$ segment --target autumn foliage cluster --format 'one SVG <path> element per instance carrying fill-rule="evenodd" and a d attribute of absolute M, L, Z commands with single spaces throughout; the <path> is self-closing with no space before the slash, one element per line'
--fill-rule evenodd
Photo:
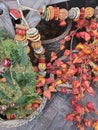
<path fill-rule="evenodd" d="M 95 85 L 98 81 L 98 21 L 94 18 L 89 19 L 81 18 L 76 21 L 75 22 L 75 26 L 71 32 L 65 37 L 60 41 L 60 51 L 64 50 L 63 56 L 59 58 L 56 53 L 57 52 L 52 52 L 51 54 L 51 58 L 49 63 L 47 63 L 47 67 L 46 70 L 47 74 L 50 74 L 50 77 L 48 78 L 39 77 L 37 81 L 37 88 L 39 89 L 45 86 L 45 85 L 49 86 L 44 90 L 43 95 L 49 99 L 51 99 L 51 93 L 59 91 L 63 94 L 65 94 L 69 93 L 73 95 L 73 97 L 71 101 L 72 111 L 68 114 L 66 115 L 65 120 L 68 120 L 73 121 L 80 130 L 84 130 L 86 126 L 87 127 L 92 127 L 96 130 L 98 130 L 98 120 L 94 119 L 86 118 L 85 115 L 90 114 L 93 112 L 97 114 L 97 111 L 95 107 L 93 102 L 89 101 L 85 103 L 84 104 L 84 100 L 85 94 L 90 94 L 88 95 L 94 96 L 95 93 L 94 88 Z M 75 48 L 75 50 L 73 50 L 72 46 L 74 45 L 73 40 L 74 38 L 78 39 L 78 42 Z M 66 48 L 66 42 L 69 42 L 70 46 L 70 50 Z"/>

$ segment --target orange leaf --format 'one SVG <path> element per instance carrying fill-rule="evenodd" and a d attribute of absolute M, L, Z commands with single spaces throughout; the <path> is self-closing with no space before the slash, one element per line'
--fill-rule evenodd
<path fill-rule="evenodd" d="M 60 50 L 66 49 L 65 48 L 65 46 L 64 45 L 60 45 Z"/>
<path fill-rule="evenodd" d="M 90 87 L 85 90 L 92 96 L 94 96 L 94 90 Z"/>
<path fill-rule="evenodd" d="M 57 92 L 57 91 L 54 86 L 49 86 L 50 93 L 51 92 Z"/>
<path fill-rule="evenodd" d="M 89 33 L 85 32 L 84 34 L 84 38 L 86 42 L 87 41 L 90 40 L 90 36 Z"/>
<path fill-rule="evenodd" d="M 98 130 L 98 120 L 97 120 L 93 122 L 92 127 L 95 129 L 93 130 Z"/>
<path fill-rule="evenodd" d="M 76 57 L 73 62 L 74 63 L 81 63 L 82 62 L 82 58 Z"/>
<path fill-rule="evenodd" d="M 49 89 L 45 90 L 44 90 L 43 94 L 46 98 L 50 100 L 51 98 L 51 93 Z"/>
<path fill-rule="evenodd" d="M 46 79 L 44 77 L 38 76 L 37 79 L 37 85 L 35 86 L 39 87 L 44 86 L 46 82 Z"/>
<path fill-rule="evenodd" d="M 67 65 L 66 64 L 62 64 L 61 67 L 63 69 L 67 69 Z"/>
<path fill-rule="evenodd" d="M 66 49 L 64 52 L 64 56 L 68 56 L 70 54 L 70 50 Z"/>
<path fill-rule="evenodd" d="M 56 53 L 54 52 L 52 52 L 51 55 L 51 61 L 50 59 L 51 62 L 55 60 L 57 57 Z"/>
<path fill-rule="evenodd" d="M 78 80 L 74 80 L 72 83 L 73 87 L 75 88 L 79 88 L 80 86 L 80 82 Z"/>

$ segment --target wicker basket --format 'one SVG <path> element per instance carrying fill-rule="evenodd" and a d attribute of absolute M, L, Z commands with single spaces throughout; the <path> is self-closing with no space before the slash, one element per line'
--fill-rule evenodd
<path fill-rule="evenodd" d="M 11 120 L 4 120 L 0 118 L 0 126 L 9 128 L 22 126 L 23 125 L 28 124 L 28 123 L 36 118 L 38 117 L 36 116 L 40 116 L 39 115 L 42 111 L 44 108 L 46 104 L 47 100 L 44 96 L 43 99 L 43 100 L 38 109 L 35 111 L 29 116 L 25 119 L 21 119 L 17 120 L 19 119 Z"/>

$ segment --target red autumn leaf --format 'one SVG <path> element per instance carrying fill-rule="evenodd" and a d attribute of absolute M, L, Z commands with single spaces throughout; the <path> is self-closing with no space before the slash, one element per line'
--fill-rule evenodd
<path fill-rule="evenodd" d="M 65 40 L 66 39 L 62 39 L 61 41 L 60 39 L 60 44 L 63 44 L 64 46 Z"/>
<path fill-rule="evenodd" d="M 90 25 L 90 29 L 92 30 L 96 30 L 97 26 L 97 23 L 96 22 L 92 22 Z"/>
<path fill-rule="evenodd" d="M 46 84 L 49 84 L 53 82 L 53 78 L 51 76 L 50 78 L 46 78 Z"/>
<path fill-rule="evenodd" d="M 67 114 L 65 118 L 65 120 L 68 120 L 73 121 L 74 119 L 74 114 L 72 113 L 68 114 Z"/>
<path fill-rule="evenodd" d="M 68 56 L 70 54 L 70 50 L 66 49 L 64 52 L 64 56 Z"/>
<path fill-rule="evenodd" d="M 67 42 L 71 40 L 71 38 L 69 34 L 68 37 L 67 35 L 64 39 L 66 43 Z"/>
<path fill-rule="evenodd" d="M 83 73 L 87 74 L 88 70 L 87 68 L 83 68 Z"/>
<path fill-rule="evenodd" d="M 58 68 L 59 67 L 64 63 L 60 60 L 58 59 L 56 61 L 55 59 L 55 64 Z"/>
<path fill-rule="evenodd" d="M 86 27 L 88 24 L 88 20 L 84 19 L 79 19 L 77 22 L 77 23 L 76 27 L 79 28 Z"/>
<path fill-rule="evenodd" d="M 47 65 L 47 68 L 50 68 L 52 65 L 52 63 L 48 62 L 50 63 L 47 63 L 46 67 Z"/>
<path fill-rule="evenodd" d="M 95 111 L 95 108 L 93 103 L 91 102 L 87 102 L 86 107 L 89 111 Z"/>
<path fill-rule="evenodd" d="M 61 87 L 61 91 L 60 89 L 61 93 L 66 94 L 67 92 L 66 88 L 65 87 Z"/>
<path fill-rule="evenodd" d="M 84 39 L 86 41 L 90 40 L 90 36 L 89 33 L 88 33 L 84 31 L 82 32 L 78 32 L 76 35 L 76 37 L 80 38 L 80 37 Z"/>
<path fill-rule="evenodd" d="M 74 80 L 72 83 L 73 87 L 75 88 L 79 88 L 80 86 L 80 82 L 78 80 Z"/>
<path fill-rule="evenodd" d="M 68 72 L 67 70 L 67 75 L 70 77 L 74 75 L 77 71 L 77 69 L 75 68 L 69 68 Z"/>
<path fill-rule="evenodd" d="M 77 56 L 77 54 L 73 53 L 72 56 L 72 57 L 74 60 Z"/>
<path fill-rule="evenodd" d="M 54 82 L 52 82 L 51 85 L 52 86 L 56 87 L 56 83 Z"/>
<path fill-rule="evenodd" d="M 56 70 L 55 75 L 56 73 L 57 77 L 61 77 L 62 73 L 62 71 L 60 70 Z"/>
<path fill-rule="evenodd" d="M 54 52 L 52 52 L 51 55 L 51 61 L 50 59 L 51 62 L 55 60 L 57 57 L 56 53 Z"/>
<path fill-rule="evenodd" d="M 66 26 L 66 21 L 62 20 L 60 20 L 59 26 L 64 27 Z"/>
<path fill-rule="evenodd" d="M 43 87 L 44 85 L 44 84 L 40 82 L 36 84 L 36 87 Z"/>
<path fill-rule="evenodd" d="M 37 66 L 33 66 L 34 71 L 36 72 L 40 71 L 39 70 Z"/>
<path fill-rule="evenodd" d="M 91 127 L 92 123 L 89 119 L 84 119 L 84 123 L 86 127 Z"/>
<path fill-rule="evenodd" d="M 87 80 L 87 75 L 86 74 L 82 74 L 82 78 L 83 80 Z"/>
<path fill-rule="evenodd" d="M 47 69 L 51 70 L 55 70 L 55 67 L 51 64 L 53 63 L 48 63 L 47 65 Z"/>
<path fill-rule="evenodd" d="M 73 88 L 72 90 L 72 94 L 79 94 L 80 92 L 78 88 Z"/>
<path fill-rule="evenodd" d="M 51 98 L 51 92 L 48 88 L 47 90 L 44 90 L 43 94 L 46 98 L 50 100 Z"/>
<path fill-rule="evenodd" d="M 65 49 L 65 45 L 60 45 L 60 50 L 64 50 Z"/>
<path fill-rule="evenodd" d="M 80 98 L 78 97 L 80 96 L 75 95 L 74 96 L 71 101 L 71 104 L 74 105 L 75 105 Z"/>
<path fill-rule="evenodd" d="M 82 120 L 81 115 L 82 114 L 76 114 L 74 120 L 74 121 L 79 122 L 81 122 L 81 118 Z"/>
<path fill-rule="evenodd" d="M 84 107 L 83 107 L 79 104 L 76 103 L 75 105 L 74 103 L 73 110 L 76 114 L 77 113 L 83 114 L 84 112 Z"/>
<path fill-rule="evenodd" d="M 98 77 L 94 77 L 93 80 L 93 82 L 98 82 Z"/>
<path fill-rule="evenodd" d="M 98 48 L 96 48 L 95 47 L 94 52 L 96 55 L 94 56 L 98 55 Z"/>
<path fill-rule="evenodd" d="M 90 36 L 89 33 L 85 32 L 84 35 L 84 40 L 86 41 L 90 40 Z"/>

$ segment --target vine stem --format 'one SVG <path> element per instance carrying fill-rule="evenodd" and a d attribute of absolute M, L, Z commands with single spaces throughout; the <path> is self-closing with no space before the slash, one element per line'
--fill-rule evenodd
<path fill-rule="evenodd" d="M 82 98 L 82 81 L 83 69 L 83 62 L 82 62 L 80 74 L 80 95 Z M 83 103 L 82 99 L 81 100 Z"/>
<path fill-rule="evenodd" d="M 72 36 L 70 46 L 70 53 L 71 51 L 70 56 L 70 62 L 72 65 L 72 55 L 73 45 L 73 41 L 75 34 L 79 29 L 78 27 L 74 32 L 74 34 Z"/>
<path fill-rule="evenodd" d="M 12 67 L 13 67 L 11 64 L 10 69 L 10 73 L 13 85 L 15 85 L 15 81 L 13 77 L 12 71 Z"/>

